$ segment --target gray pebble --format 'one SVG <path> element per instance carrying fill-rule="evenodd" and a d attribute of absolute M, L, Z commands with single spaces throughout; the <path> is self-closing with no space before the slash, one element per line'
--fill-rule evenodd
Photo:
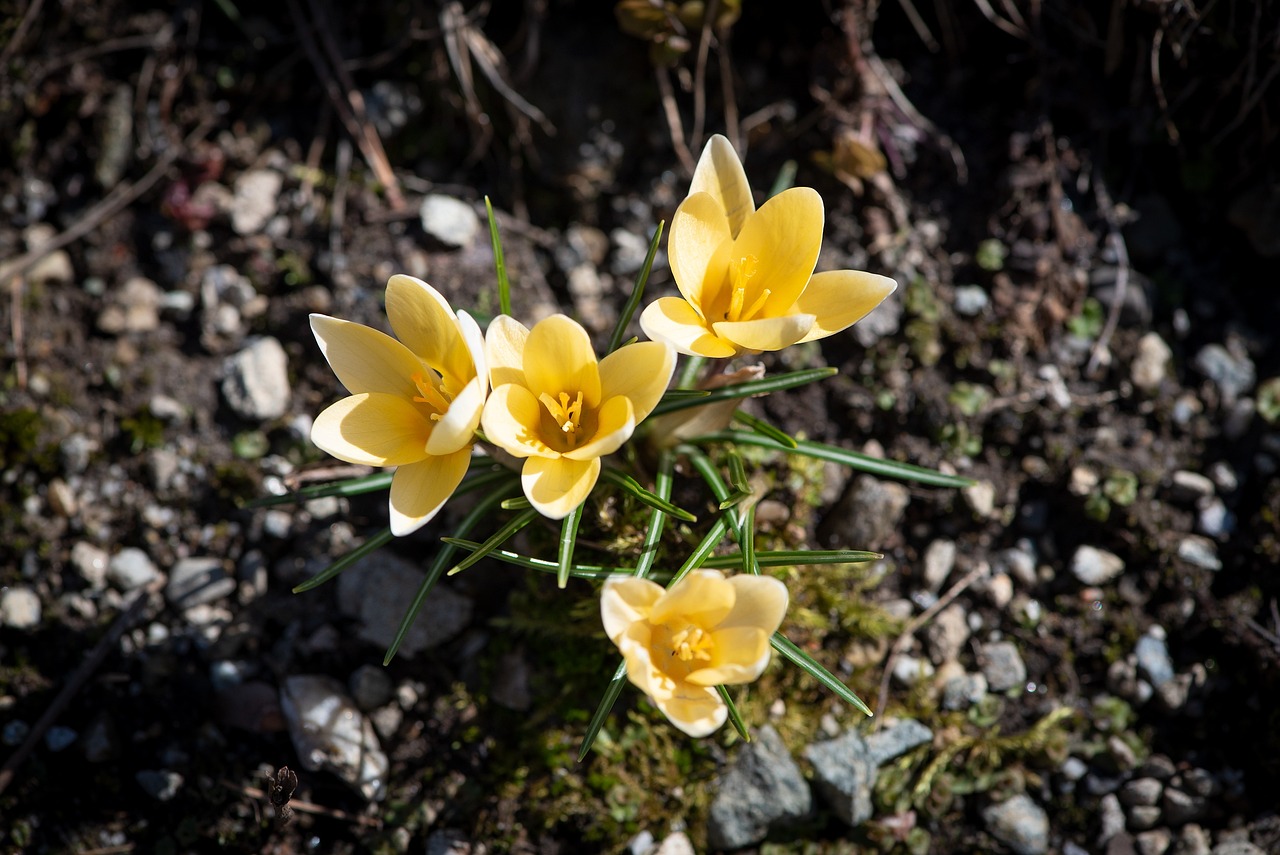
<path fill-rule="evenodd" d="M 994 692 L 1003 692 L 1012 688 L 1024 686 L 1028 677 L 1026 667 L 1015 644 L 1006 640 L 983 645 L 979 652 L 979 663 L 990 690 Z"/>
<path fill-rule="evenodd" d="M 1165 855 L 1172 845 L 1173 841 L 1172 833 L 1163 827 L 1150 830 L 1141 832 L 1135 836 L 1135 843 L 1138 855 Z"/>
<path fill-rule="evenodd" d="M 1210 344 L 1202 348 L 1195 356 L 1194 365 L 1198 371 L 1210 379 L 1218 388 L 1225 401 L 1232 402 L 1249 391 L 1257 380 L 1253 363 L 1243 352 L 1233 353 L 1221 344 Z"/>
<path fill-rule="evenodd" d="M 338 597 L 343 613 L 359 619 L 358 637 L 385 650 L 393 641 L 405 613 L 406 606 L 413 601 L 426 574 L 416 566 L 384 550 L 365 557 L 338 577 Z M 447 582 L 435 586 L 426 598 L 417 618 L 404 638 L 397 656 L 411 656 L 446 642 L 462 631 L 471 620 L 472 600 L 456 591 Z"/>
<path fill-rule="evenodd" d="M 970 636 L 966 611 L 959 603 L 953 603 L 936 614 L 933 621 L 927 626 L 924 633 L 926 646 L 929 650 L 932 661 L 938 665 L 957 660 Z"/>
<path fill-rule="evenodd" d="M 1210 855 L 1210 841 L 1209 834 L 1200 825 L 1193 823 L 1187 823 L 1180 831 L 1175 851 L 1177 855 Z"/>
<path fill-rule="evenodd" d="M 957 314 L 967 317 L 974 317 L 982 313 L 989 303 L 989 297 L 985 289 L 976 285 L 965 285 L 956 287 L 954 295 L 954 308 Z"/>
<path fill-rule="evenodd" d="M 353 699 L 358 707 L 367 712 L 388 704 L 394 695 L 394 685 L 385 668 L 370 664 L 363 664 L 354 671 L 348 681 Z"/>
<path fill-rule="evenodd" d="M 1174 669 L 1167 647 L 1164 630 L 1157 625 L 1150 628 L 1136 643 L 1135 652 L 1139 673 L 1157 688 L 1174 677 Z"/>
<path fill-rule="evenodd" d="M 988 831 L 1018 855 L 1040 855 L 1048 850 L 1049 822 L 1046 811 L 1025 794 L 1018 794 L 1007 800 L 984 809 L 982 815 Z"/>
<path fill-rule="evenodd" d="M 824 536 L 833 543 L 847 545 L 851 548 L 866 549 L 883 545 L 899 527 L 910 498 L 908 488 L 896 482 L 880 480 L 868 475 L 858 475 L 823 523 Z"/>
<path fill-rule="evenodd" d="M 1157 806 L 1138 805 L 1130 808 L 1128 812 L 1128 827 L 1134 831 L 1141 831 L 1153 828 L 1158 824 L 1161 818 L 1161 809 Z"/>
<path fill-rule="evenodd" d="M 710 807 L 707 823 L 708 844 L 714 848 L 737 849 L 759 842 L 767 835 L 771 827 L 795 821 L 811 813 L 812 803 L 809 787 L 776 731 L 767 725 L 759 729 L 753 742 L 741 746 L 735 759 L 722 777 Z"/>
<path fill-rule="evenodd" d="M 1118 796 L 1122 804 L 1129 807 L 1140 806 L 1153 806 L 1158 804 L 1163 790 L 1161 782 L 1153 778 L 1145 777 L 1139 777 L 1126 782 L 1120 789 Z"/>
<path fill-rule="evenodd" d="M 637 273 L 642 267 L 648 253 L 649 241 L 643 237 L 626 229 L 616 228 L 609 235 L 613 250 L 609 265 L 610 272 L 619 276 L 625 276 Z"/>
<path fill-rule="evenodd" d="M 109 559 L 106 574 L 108 580 L 118 588 L 128 591 L 150 584 L 160 578 L 160 573 L 145 551 L 135 547 L 126 547 Z"/>
<path fill-rule="evenodd" d="M 258 169 L 244 172 L 235 180 L 230 212 L 232 227 L 237 234 L 246 235 L 260 232 L 276 213 L 278 200 L 284 179 L 276 170 Z"/>
<path fill-rule="evenodd" d="M 927 590 L 936 593 L 944 583 L 954 567 L 956 558 L 957 548 L 955 542 L 951 540 L 939 539 L 931 542 L 925 551 L 923 559 L 923 580 Z"/>
<path fill-rule="evenodd" d="M 1099 829 L 1097 843 L 1100 847 L 1105 846 L 1111 839 L 1125 830 L 1126 818 L 1120 802 L 1115 793 L 1108 792 L 1100 798 L 1098 815 Z"/>
<path fill-rule="evenodd" d="M 41 602 L 36 592 L 26 586 L 15 586 L 0 590 L 0 624 L 17 629 L 30 629 L 39 625 L 42 617 Z"/>
<path fill-rule="evenodd" d="M 1186 470 L 1178 470 L 1171 475 L 1171 496 L 1178 500 L 1193 501 L 1212 496 L 1215 491 L 1214 483 L 1210 478 L 1202 474 Z"/>
<path fill-rule="evenodd" d="M 985 676 L 980 673 L 969 673 L 949 679 L 944 685 L 941 704 L 945 710 L 962 710 L 982 701 L 988 693 L 988 684 Z"/>
<path fill-rule="evenodd" d="M 1083 545 L 1078 547 L 1071 561 L 1070 570 L 1079 582 L 1089 586 L 1098 586 L 1115 580 L 1125 569 L 1124 561 L 1113 553 L 1091 546 Z"/>
<path fill-rule="evenodd" d="M 1198 514 L 1197 527 L 1201 533 L 1213 538 L 1222 539 L 1229 535 L 1235 528 L 1235 517 L 1226 507 L 1221 498 L 1214 498 L 1202 504 Z"/>
<path fill-rule="evenodd" d="M 1222 569 L 1222 563 L 1216 553 L 1216 545 L 1209 539 L 1193 535 L 1183 537 L 1177 548 L 1177 556 L 1188 563 L 1201 568 L 1216 571 Z"/>
<path fill-rule="evenodd" d="M 1130 379 L 1134 386 L 1143 391 L 1149 393 L 1158 389 L 1167 376 L 1173 357 L 1171 349 L 1156 332 L 1147 332 L 1139 341 L 1136 354 L 1130 368 Z"/>
<path fill-rule="evenodd" d="M 1162 804 L 1165 821 L 1172 825 L 1180 825 L 1200 818 L 1204 815 L 1207 806 L 1206 801 L 1203 797 L 1191 794 L 1175 787 L 1169 786 L 1164 789 L 1162 796 Z"/>
<path fill-rule="evenodd" d="M 1263 849 L 1246 840 L 1240 839 L 1234 839 L 1222 842 L 1212 848 L 1211 855 L 1268 855 Z"/>
<path fill-rule="evenodd" d="M 228 405 L 240 416 L 248 420 L 262 421 L 281 417 L 287 412 L 291 393 L 285 350 L 277 339 L 270 337 L 260 337 L 251 341 L 241 350 L 226 360 L 221 388 Z"/>
<path fill-rule="evenodd" d="M 389 762 L 378 741 L 371 722 L 364 716 L 347 695 L 341 683 L 328 676 L 298 675 L 286 679 L 280 693 L 280 703 L 295 749 L 304 768 L 311 770 L 327 769 L 358 790 L 369 800 L 378 801 L 384 797 Z"/>
<path fill-rule="evenodd" d="M 898 757 L 911 750 L 932 740 L 934 735 L 929 728 L 914 719 L 901 719 L 864 738 L 868 752 L 873 763 L 878 766 Z"/>
<path fill-rule="evenodd" d="M 136 773 L 135 778 L 144 791 L 150 796 L 158 801 L 165 802 L 172 800 L 181 788 L 184 782 L 183 776 L 176 772 L 167 770 L 144 770 Z"/>
<path fill-rule="evenodd" d="M 47 748 L 52 752 L 56 753 L 64 750 L 76 742 L 78 735 L 77 731 L 65 726 L 53 725 L 45 734 L 44 740 Z"/>
<path fill-rule="evenodd" d="M 221 559 L 207 556 L 182 558 L 172 566 L 164 592 L 166 600 L 177 608 L 186 609 L 194 606 L 215 603 L 233 594 L 236 588 L 235 580 L 228 572 Z"/>
<path fill-rule="evenodd" d="M 469 247 L 481 229 L 481 221 L 472 205 L 459 199 L 441 194 L 430 194 L 424 198 L 420 208 L 420 216 L 422 227 L 425 233 L 446 247 L 460 249 Z"/>
<path fill-rule="evenodd" d="M 855 731 L 850 731 L 835 739 L 813 743 L 804 749 L 804 755 L 813 767 L 818 792 L 834 813 L 847 825 L 854 827 L 870 819 L 873 813 L 871 794 L 877 775 L 877 765 L 873 760 L 865 740 Z"/>

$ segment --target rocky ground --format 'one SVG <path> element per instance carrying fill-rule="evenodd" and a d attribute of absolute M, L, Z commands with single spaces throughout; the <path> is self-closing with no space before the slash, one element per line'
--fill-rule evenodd
<path fill-rule="evenodd" d="M 749 5 L 698 62 L 700 31 L 644 30 L 676 67 L 655 76 L 648 43 L 620 29 L 610 4 L 551 0 L 498 11 L 429 2 L 327 5 L 0 3 L 0 111 L 5 127 L 0 246 L 0 847 L 6 852 L 679 852 L 719 848 L 766 852 L 1277 853 L 1280 494 L 1280 356 L 1272 259 L 1280 252 L 1274 86 L 1280 4 L 1030 3 Z M 395 660 L 381 658 L 439 543 L 467 504 L 304 595 L 290 591 L 386 525 L 383 493 L 256 508 L 249 502 L 321 479 L 352 475 L 308 443 L 310 419 L 342 392 L 311 338 L 306 315 L 319 311 L 385 328 L 380 299 L 389 274 L 411 272 L 483 317 L 497 308 L 482 196 L 493 198 L 522 316 L 569 310 L 601 338 L 611 331 L 657 222 L 669 218 L 688 184 L 666 107 L 683 116 L 683 135 L 737 128 L 752 183 L 763 190 L 791 163 L 828 206 L 822 267 L 860 267 L 896 277 L 898 293 L 850 333 L 764 360 L 773 371 L 832 364 L 838 377 L 748 405 L 790 432 L 973 478 L 964 491 L 909 485 L 826 467 L 753 456 L 762 543 L 878 550 L 874 564 L 780 570 L 793 595 L 783 632 L 839 675 L 880 714 L 872 723 L 781 662 L 739 701 L 754 736 L 688 740 L 628 688 L 587 761 L 575 754 L 616 657 L 598 626 L 594 588 L 485 563 L 436 587 Z M 608 504 L 588 520 L 587 546 L 627 543 Z M 550 529 L 525 538 L 528 550 L 549 550 Z M 674 288 L 660 258 L 651 293 Z"/>

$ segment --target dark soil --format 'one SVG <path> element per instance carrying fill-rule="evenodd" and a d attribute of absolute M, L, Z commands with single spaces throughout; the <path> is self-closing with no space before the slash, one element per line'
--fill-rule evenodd
<path fill-rule="evenodd" d="M 306 315 L 317 311 L 385 328 L 380 297 L 389 274 L 411 272 L 483 317 L 497 311 L 491 252 L 483 235 L 467 249 L 447 249 L 422 232 L 418 202 L 435 192 L 497 207 L 519 315 L 565 309 L 605 338 L 632 284 L 625 253 L 671 215 L 687 188 L 645 42 L 619 30 L 611 3 L 558 0 L 468 8 L 420 0 L 355 4 L 0 2 L 0 207 L 0 591 L 34 591 L 41 616 L 0 626 L 0 852 L 623 851 L 636 834 L 686 832 L 700 850 L 716 778 L 740 748 L 732 729 L 694 743 L 626 689 L 609 725 L 612 743 L 576 764 L 578 742 L 615 660 L 596 623 L 590 587 L 557 597 L 552 581 L 485 564 L 446 583 L 475 603 L 470 626 L 443 646 L 388 665 L 398 717 L 380 739 L 390 759 L 386 799 L 372 803 L 325 771 L 306 771 L 282 723 L 276 690 L 292 674 L 351 676 L 382 659 L 328 586 L 299 596 L 289 590 L 385 524 L 384 494 L 272 511 L 246 504 L 334 464 L 307 442 L 307 421 L 341 392 L 311 337 Z M 719 57 L 728 55 L 749 178 L 762 191 L 793 161 L 796 184 L 817 187 L 828 208 L 822 268 L 855 267 L 895 276 L 901 287 L 880 314 L 823 344 L 765 358 L 770 370 L 830 364 L 840 376 L 749 405 L 787 431 L 966 476 L 991 487 L 990 503 L 943 488 L 911 486 L 906 511 L 869 542 L 848 542 L 855 481 L 827 471 L 825 487 L 767 466 L 778 517 L 760 516 L 775 541 L 882 551 L 879 584 L 850 576 L 848 602 L 784 630 L 889 715 L 915 715 L 935 732 L 935 744 L 878 786 L 875 820 L 853 831 L 827 814 L 771 836 L 763 851 L 1005 851 L 982 809 L 1020 791 L 1048 810 L 1050 851 L 1182 851 L 1240 841 L 1280 853 L 1274 781 L 1280 772 L 1280 481 L 1280 356 L 1274 260 L 1280 254 L 1279 3 L 1006 2 L 749 4 L 708 56 L 705 132 L 727 130 Z M 955 581 L 987 564 L 957 600 L 978 630 L 959 661 L 974 671 L 981 641 L 1013 640 L 1027 666 L 1026 684 L 965 715 L 942 711 L 929 685 L 879 684 L 904 615 L 921 613 L 925 551 L 938 539 L 956 544 Z M 82 569 L 85 544 L 110 556 L 138 547 L 162 573 L 192 555 L 222 559 L 236 584 L 193 617 L 163 596 L 163 576 L 142 598 Z M 1206 806 L 1192 819 L 1159 813 L 1166 849 L 1137 819 L 1102 843 L 1106 801 L 1155 759 L 1187 779 L 1205 775 Z M 811 682 L 775 667 L 744 708 L 751 726 L 774 722 L 797 757 L 826 714 L 840 728 L 861 721 Z M 224 362 L 256 335 L 276 338 L 286 351 L 292 397 L 282 417 L 246 418 L 221 392 Z M 1160 627 L 1181 693 L 1145 695 L 1134 669 L 1135 644 Z M 237 224 L 237 180 L 259 170 L 281 179 L 256 225 Z M 686 133 L 694 124 L 697 32 L 670 76 Z M 1079 546 L 1102 548 L 1125 562 L 1120 577 L 1089 586 L 1071 571 Z M 854 136 L 887 160 L 859 177 L 829 169 L 838 141 Z M 424 567 L 459 512 L 384 551 Z M 269 774 L 286 765 L 300 774 L 291 822 L 271 806 Z M 975 740 L 918 799 L 907 795 L 925 766 L 967 737 Z M 389 189 L 351 134 L 373 126 L 398 182 Z M 505 58 L 512 103 L 473 60 L 485 40 Z M 532 703 L 503 703 L 502 674 L 527 671 Z M 1034 555 L 1029 574 L 995 582 L 1009 549 Z M 1076 713 L 1039 742 L 1023 737 L 1059 706 Z M 588 541 L 627 544 L 605 506 Z M 39 227 L 67 237 L 53 253 L 32 252 Z M 1153 332 L 1173 356 L 1143 375 Z M 325 85 L 347 106 L 358 93 L 370 118 L 342 116 Z M 157 793 L 148 774 L 179 773 L 177 793 Z M 674 290 L 661 264 L 648 293 Z M 1068 757 L 1089 769 L 1077 786 Z"/>

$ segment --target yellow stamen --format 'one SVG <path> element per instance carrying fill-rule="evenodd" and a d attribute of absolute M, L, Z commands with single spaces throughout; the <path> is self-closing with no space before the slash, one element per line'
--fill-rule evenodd
<path fill-rule="evenodd" d="M 559 393 L 558 401 L 548 393 L 542 393 L 539 397 L 539 401 L 543 404 L 564 433 L 571 436 L 576 433 L 580 424 L 583 398 L 583 394 L 580 390 L 570 404 L 570 395 L 565 392 Z"/>
<path fill-rule="evenodd" d="M 710 634 L 695 626 L 690 626 L 685 629 L 673 635 L 671 639 L 673 654 L 686 662 L 695 659 L 702 661 L 710 661 L 714 643 Z"/>
<path fill-rule="evenodd" d="M 450 399 L 443 387 L 438 388 L 428 381 L 422 373 L 415 373 L 411 377 L 420 394 L 413 397 L 413 402 L 425 403 L 434 408 L 437 412 L 430 414 L 431 420 L 438 421 L 449 408 Z"/>
<path fill-rule="evenodd" d="M 732 288 L 729 307 L 724 319 L 733 322 L 751 320 L 761 310 L 771 294 L 771 289 L 762 289 L 749 306 L 745 306 L 749 281 L 755 276 L 758 268 L 758 261 L 754 255 L 748 255 L 731 264 L 729 278 Z"/>

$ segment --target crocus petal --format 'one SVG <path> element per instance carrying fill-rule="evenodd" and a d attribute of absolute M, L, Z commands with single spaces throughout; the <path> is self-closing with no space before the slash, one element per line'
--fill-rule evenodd
<path fill-rule="evenodd" d="M 506 315 L 500 315 L 492 320 L 485 335 L 485 357 L 489 372 L 491 386 L 495 389 L 505 384 L 512 383 L 527 386 L 523 365 L 523 356 L 529 330 L 516 320 Z"/>
<path fill-rule="evenodd" d="M 757 627 L 735 627 L 713 631 L 714 651 L 712 665 L 689 673 L 686 677 L 687 681 L 696 685 L 709 686 L 747 683 L 756 680 L 763 672 L 768 663 L 770 653 L 769 634 Z"/>
<path fill-rule="evenodd" d="M 690 685 L 679 686 L 676 695 L 668 699 L 654 699 L 659 709 L 675 727 L 691 737 L 700 738 L 711 734 L 723 725 L 727 717 L 727 708 L 713 688 L 697 688 Z"/>
<path fill-rule="evenodd" d="M 814 274 L 792 308 L 793 313 L 815 316 L 814 325 L 804 337 L 802 342 L 820 339 L 845 329 L 863 318 L 895 290 L 898 284 L 891 278 L 866 272 L 850 270 L 838 270 Z"/>
<path fill-rule="evenodd" d="M 686 300 L 674 297 L 664 297 L 648 305 L 641 315 L 640 323 L 643 331 L 652 340 L 669 345 L 681 354 L 703 356 L 711 358 L 727 358 L 736 355 L 738 351 L 733 345 L 716 337 L 703 319 Z M 622 353 L 626 348 L 615 353 Z"/>
<path fill-rule="evenodd" d="M 600 361 L 599 369 L 603 396 L 607 398 L 616 395 L 625 396 L 631 400 L 637 423 L 644 420 L 660 400 L 668 386 L 675 367 L 675 354 L 671 347 L 663 343 L 653 342 L 638 342 L 615 351 Z"/>
<path fill-rule="evenodd" d="M 751 351 L 776 351 L 801 341 L 814 324 L 814 315 L 793 314 L 779 317 L 768 317 L 747 321 L 715 323 L 713 328 L 717 335 L 744 350 Z"/>
<path fill-rule="evenodd" d="M 482 382 L 482 394 L 487 395 L 490 385 L 485 348 L 484 336 L 475 320 L 466 311 L 460 311 L 456 314 L 463 342 L 470 357 L 471 365 L 468 373 L 452 378 L 455 382 L 459 381 L 468 382 L 473 377 L 479 377 Z"/>
<path fill-rule="evenodd" d="M 724 136 L 717 134 L 709 139 L 700 157 L 692 179 L 689 195 L 704 191 L 716 198 L 728 218 L 732 235 L 736 237 L 741 230 L 744 221 L 755 209 L 753 197 L 741 162 L 735 150 Z"/>
<path fill-rule="evenodd" d="M 450 404 L 448 409 L 435 424 L 426 446 L 427 453 L 434 455 L 450 454 L 472 443 L 476 429 L 479 425 L 485 400 L 485 383 L 481 376 L 472 378 Z"/>
<path fill-rule="evenodd" d="M 694 623 L 703 628 L 710 629 L 717 626 L 733 609 L 735 590 L 717 570 L 694 570 L 680 583 L 667 590 L 663 596 L 654 604 L 649 616 L 649 621 L 656 624 L 676 620 Z"/>
<path fill-rule="evenodd" d="M 457 318 L 447 301 L 436 289 L 419 279 L 398 273 L 389 279 L 385 295 L 385 307 L 389 322 L 396 336 L 403 344 L 442 374 L 465 383 L 475 370 L 470 354 L 461 339 Z"/>
<path fill-rule="evenodd" d="M 310 438 L 322 450 L 347 462 L 376 466 L 394 466 L 422 460 L 426 455 L 426 446 L 432 430 L 432 424 L 419 409 L 403 397 L 381 393 L 363 393 L 344 398 L 325 409 L 314 421 Z"/>
<path fill-rule="evenodd" d="M 787 587 L 783 582 L 773 577 L 744 574 L 735 574 L 726 581 L 735 589 L 734 609 L 715 627 L 720 630 L 736 627 L 759 627 L 770 635 L 777 631 L 785 615 L 789 599 Z"/>
<path fill-rule="evenodd" d="M 606 635 L 616 643 L 628 627 L 647 616 L 654 602 L 662 596 L 664 589 L 659 585 L 649 580 L 632 577 L 610 577 L 605 583 L 601 591 L 601 615 Z"/>
<path fill-rule="evenodd" d="M 584 461 L 556 458 L 529 457 L 525 462 L 522 472 L 522 485 L 524 493 L 534 508 L 543 516 L 555 520 L 562 519 L 584 502 L 597 482 L 601 466 L 599 457 Z"/>
<path fill-rule="evenodd" d="M 492 442 L 513 456 L 520 458 L 533 456 L 548 457 L 558 457 L 559 453 L 551 449 L 541 439 L 537 432 L 542 417 L 542 405 L 527 388 L 516 384 L 507 384 L 494 389 L 484 406 L 481 421 L 485 435 Z"/>
<path fill-rule="evenodd" d="M 673 215 L 668 244 L 668 263 L 681 294 L 701 313 L 714 297 L 723 283 L 727 267 L 729 249 L 735 244 L 729 221 L 719 201 L 709 193 L 695 193 L 684 200 Z"/>
<path fill-rule="evenodd" d="M 389 493 L 390 526 L 393 536 L 404 536 L 416 530 L 435 516 L 463 479 L 470 463 L 472 449 L 468 446 L 448 455 L 429 457 L 422 461 L 399 466 L 394 472 Z"/>
<path fill-rule="evenodd" d="M 582 392 L 584 409 L 600 406 L 601 390 L 598 363 L 590 338 L 580 324 L 565 315 L 557 314 L 538 322 L 530 332 L 524 350 L 524 368 L 527 386 L 536 396 L 546 393 L 554 397 L 566 392 L 573 396 L 578 392 Z"/>
<path fill-rule="evenodd" d="M 753 259 L 754 270 L 748 288 L 768 289 L 771 293 L 762 310 L 762 316 L 776 316 L 787 312 L 803 291 L 813 272 L 821 247 L 824 220 L 823 203 L 818 193 L 811 188 L 797 187 L 786 190 L 770 199 L 745 222 L 730 251 L 730 259 Z M 673 220 L 672 241 L 676 237 Z M 753 301 L 750 295 L 747 300 L 748 305 Z"/>
<path fill-rule="evenodd" d="M 399 341 L 379 331 L 363 325 L 319 314 L 311 314 L 310 321 L 312 330 L 323 353 L 340 382 L 352 393 L 387 393 L 408 399 L 418 393 L 411 377 L 424 371 L 423 361 Z"/>
<path fill-rule="evenodd" d="M 636 420 L 631 400 L 623 395 L 618 395 L 606 400 L 597 412 L 597 427 L 595 435 L 588 441 L 569 451 L 564 452 L 564 457 L 574 460 L 587 460 L 611 454 L 630 438 L 636 426 Z"/>

